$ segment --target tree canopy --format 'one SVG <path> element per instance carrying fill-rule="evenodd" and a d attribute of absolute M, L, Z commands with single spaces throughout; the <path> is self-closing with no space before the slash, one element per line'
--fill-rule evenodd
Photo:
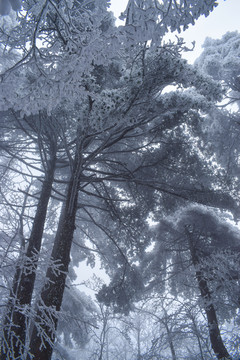
<path fill-rule="evenodd" d="M 175 43 L 164 39 L 169 31 L 183 31 L 202 15 L 207 16 L 217 5 L 216 1 L 202 0 L 172 1 L 130 0 L 122 16 L 126 24 L 117 28 L 107 0 L 45 0 L 27 1 L 2 1 L 0 11 L 0 53 L 1 61 L 0 104 L 0 136 L 1 216 L 0 220 L 1 298 L 1 346 L 0 359 L 77 359 L 80 353 L 83 359 L 181 359 L 237 359 L 240 339 L 236 329 L 239 323 L 240 286 L 239 279 L 239 230 L 235 223 L 239 218 L 239 33 L 228 33 L 220 40 L 206 39 L 203 53 L 195 65 L 188 64 L 182 56 L 186 48 L 183 39 L 177 37 Z M 90 285 L 96 295 L 96 302 L 77 289 L 77 281 L 84 262 L 94 267 L 99 263 L 109 277 L 108 284 L 96 277 Z"/>

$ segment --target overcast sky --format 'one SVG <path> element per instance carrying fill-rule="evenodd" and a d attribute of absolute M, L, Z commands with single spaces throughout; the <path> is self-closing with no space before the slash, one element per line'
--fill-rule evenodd
<path fill-rule="evenodd" d="M 201 47 L 206 37 L 219 38 L 228 31 L 240 31 L 240 0 L 219 0 L 218 2 L 219 4 L 211 14 L 206 18 L 202 16 L 197 20 L 194 26 L 191 25 L 188 30 L 184 32 L 181 36 L 183 36 L 188 45 L 191 45 L 191 42 L 195 40 L 196 44 L 195 49 L 193 54 L 187 54 L 186 56 L 191 63 L 195 58 L 199 56 L 201 52 Z M 123 10 L 124 11 L 127 5 L 128 0 L 112 0 L 111 2 L 112 4 L 111 9 L 114 13 L 117 18 Z"/>

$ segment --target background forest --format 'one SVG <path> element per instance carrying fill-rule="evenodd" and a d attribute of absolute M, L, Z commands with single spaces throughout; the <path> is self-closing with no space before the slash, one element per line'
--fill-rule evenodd
<path fill-rule="evenodd" d="M 125 25 L 116 27 L 109 0 L 0 0 L 0 19 L 0 181 L 0 359 L 37 360 L 207 360 L 213 359 L 238 360 L 240 355 L 240 233 L 239 224 L 240 156 L 240 34 L 236 32 L 227 33 L 219 40 L 206 39 L 202 54 L 194 65 L 189 65 L 182 55 L 189 50 L 179 34 L 170 42 L 168 32 L 182 32 L 202 15 L 208 16 L 219 3 L 213 0 L 129 0 L 126 10 L 121 15 Z M 86 292 L 80 291 L 78 283 L 87 265 L 94 269 L 95 275 L 85 285 Z M 106 276 L 98 277 L 100 267 Z"/>

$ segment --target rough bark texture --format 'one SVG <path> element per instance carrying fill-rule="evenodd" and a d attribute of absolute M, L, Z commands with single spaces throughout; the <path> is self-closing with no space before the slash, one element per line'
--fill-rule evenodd
<path fill-rule="evenodd" d="M 47 211 L 49 201 L 54 177 L 56 158 L 55 153 L 48 165 L 48 169 L 43 182 L 31 233 L 28 244 L 28 247 L 24 258 L 24 262 L 18 265 L 14 276 L 13 283 L 4 323 L 5 330 L 4 333 L 4 342 L 0 358 L 2 360 L 10 358 L 9 350 L 15 358 L 19 358 L 23 355 L 25 343 L 27 316 L 23 313 L 24 307 L 30 305 L 32 297 L 36 275 L 36 270 L 38 262 L 38 256 L 41 246 L 44 227 Z"/>
<path fill-rule="evenodd" d="M 76 158 L 72 177 L 69 183 L 66 198 L 66 202 L 63 206 L 51 256 L 52 262 L 59 265 L 58 270 L 52 266 L 48 268 L 46 276 L 46 283 L 41 293 L 41 299 L 38 305 L 38 310 L 31 338 L 30 347 L 30 352 L 35 360 L 47 360 L 51 359 L 55 337 L 55 331 L 57 327 L 58 319 L 57 311 L 60 312 L 70 258 L 70 253 L 75 227 L 75 221 L 77 209 L 78 191 L 80 179 L 80 173 L 81 163 L 80 159 Z"/>
<path fill-rule="evenodd" d="M 201 295 L 205 302 L 205 311 L 207 316 L 208 322 L 209 334 L 212 347 L 212 348 L 218 359 L 231 359 L 231 357 L 226 349 L 224 344 L 223 343 L 218 324 L 218 322 L 215 309 L 212 303 L 211 302 L 211 294 L 209 290 L 207 282 L 203 277 L 201 271 L 197 271 L 196 274 Z"/>
<path fill-rule="evenodd" d="M 192 261 L 196 269 L 196 276 L 201 296 L 204 302 L 204 308 L 207 316 L 209 333 L 212 348 L 218 360 L 232 360 L 232 358 L 229 354 L 223 342 L 219 328 L 216 312 L 214 306 L 212 302 L 211 293 L 208 284 L 207 280 L 204 276 L 203 272 L 199 266 L 200 261 L 198 256 L 196 247 L 191 233 L 187 232 Z"/>

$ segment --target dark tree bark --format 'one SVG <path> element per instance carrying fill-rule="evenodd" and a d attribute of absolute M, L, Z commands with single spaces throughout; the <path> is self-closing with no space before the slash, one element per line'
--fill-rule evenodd
<path fill-rule="evenodd" d="M 196 269 L 196 277 L 201 296 L 204 302 L 204 308 L 206 313 L 208 324 L 209 334 L 212 348 L 218 360 L 232 360 L 232 358 L 229 354 L 223 342 L 220 331 L 219 327 L 216 313 L 215 308 L 212 302 L 211 292 L 209 288 L 207 280 L 204 276 L 203 271 L 200 266 L 200 262 L 196 247 L 194 241 L 193 234 L 187 230 L 188 241 L 192 260 L 193 264 Z"/>
<path fill-rule="evenodd" d="M 164 322 L 164 325 L 166 329 L 168 337 L 169 344 L 171 352 L 172 358 L 172 360 L 177 360 L 176 354 L 172 338 L 172 334 L 168 326 L 167 322 L 168 321 Z"/>
<path fill-rule="evenodd" d="M 72 175 L 68 186 L 65 204 L 63 205 L 60 217 L 58 228 L 54 242 L 54 246 L 52 252 L 51 257 L 53 264 L 48 268 L 46 276 L 46 283 L 41 292 L 41 298 L 38 304 L 38 309 L 32 334 L 30 344 L 30 352 L 35 360 L 47 360 L 51 359 L 55 337 L 55 331 L 57 327 L 58 319 L 57 311 L 60 312 L 70 258 L 70 253 L 75 227 L 75 221 L 77 209 L 78 191 L 80 182 L 81 166 L 81 160 L 77 154 L 74 163 Z M 53 265 L 57 264 L 57 268 Z"/>
<path fill-rule="evenodd" d="M 24 257 L 24 261 L 18 264 L 14 277 L 9 301 L 7 306 L 7 310 L 4 323 L 4 344 L 2 344 L 1 360 L 5 360 L 9 355 L 9 351 L 12 351 L 12 355 L 17 358 L 23 355 L 25 343 L 26 333 L 27 317 L 24 311 L 24 307 L 31 304 L 32 297 L 35 281 L 40 248 L 41 248 L 43 232 L 45 223 L 48 205 L 51 193 L 54 176 L 56 160 L 56 153 L 54 152 L 48 162 L 48 166 L 43 183 L 31 232 L 26 253 Z"/>

